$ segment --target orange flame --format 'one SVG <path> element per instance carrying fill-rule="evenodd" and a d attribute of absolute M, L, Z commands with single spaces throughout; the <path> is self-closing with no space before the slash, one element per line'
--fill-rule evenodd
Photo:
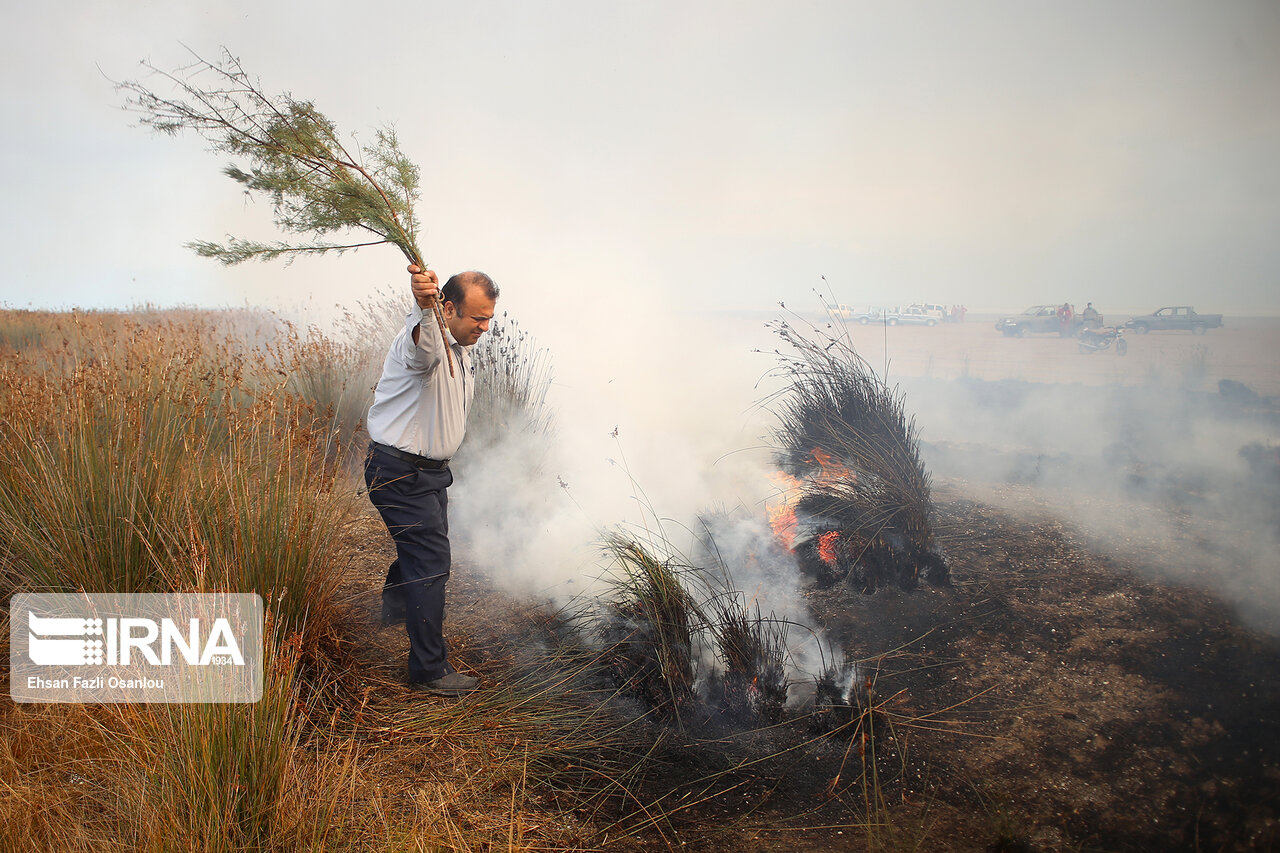
<path fill-rule="evenodd" d="M 836 563 L 836 546 L 840 535 L 838 531 L 828 531 L 819 537 L 818 553 L 820 558 L 829 566 L 834 567 Z"/>
<path fill-rule="evenodd" d="M 789 551 L 793 549 L 798 530 L 798 520 L 794 510 L 801 497 L 806 483 L 783 472 L 777 472 L 769 476 L 778 491 L 777 498 L 766 505 L 766 514 L 775 539 Z M 810 455 L 820 469 L 808 478 L 809 483 L 817 486 L 846 485 L 856 481 L 855 473 L 831 454 L 815 446 Z M 835 565 L 835 548 L 838 536 L 835 531 L 822 535 L 819 544 L 819 554 L 828 565 Z"/>
<path fill-rule="evenodd" d="M 798 521 L 794 509 L 784 503 L 774 507 L 767 508 L 770 526 L 777 541 L 789 551 L 793 548 L 798 526 Z"/>
<path fill-rule="evenodd" d="M 775 539 L 789 551 L 793 548 L 798 526 L 798 522 L 794 507 L 800 497 L 802 485 L 801 481 L 783 472 L 777 472 L 769 477 L 778 489 L 778 499 L 766 505 L 766 514 Z"/>
<path fill-rule="evenodd" d="M 856 476 L 854 472 L 830 454 L 820 448 L 814 448 L 811 452 L 811 456 L 818 465 L 820 470 L 814 478 L 818 484 L 829 484 L 833 481 L 841 480 L 848 481 L 856 481 Z"/>

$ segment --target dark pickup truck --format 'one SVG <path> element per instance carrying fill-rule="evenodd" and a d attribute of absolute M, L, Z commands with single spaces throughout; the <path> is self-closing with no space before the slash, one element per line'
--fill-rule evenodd
<path fill-rule="evenodd" d="M 1125 322 L 1124 326 L 1139 334 L 1144 334 L 1150 331 L 1167 330 L 1189 330 L 1195 334 L 1204 334 L 1207 329 L 1221 327 L 1223 323 L 1222 314 L 1198 314 L 1191 306 L 1171 306 L 1161 308 L 1151 314 L 1135 317 Z"/>

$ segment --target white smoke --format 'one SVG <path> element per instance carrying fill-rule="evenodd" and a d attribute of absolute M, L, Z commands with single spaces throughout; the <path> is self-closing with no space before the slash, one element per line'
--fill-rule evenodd
<path fill-rule="evenodd" d="M 553 350 L 556 379 L 549 395 L 555 422 L 549 434 L 510 434 L 495 448 L 461 454 L 450 496 L 451 537 L 460 553 L 509 590 L 562 604 L 608 592 L 599 579 L 608 567 L 601 545 L 605 531 L 622 528 L 682 561 L 727 579 L 751 611 L 786 623 L 792 681 L 811 680 L 833 657 L 811 622 L 803 597 L 804 582 L 789 554 L 779 549 L 766 519 L 765 504 L 778 491 L 769 476 L 776 470 L 768 440 L 771 416 L 757 402 L 775 386 L 768 376 L 776 360 L 755 350 L 775 346 L 764 324 L 768 317 L 675 316 L 657 311 L 640 313 L 634 308 L 603 335 L 574 334 L 568 347 L 556 348 L 554 339 L 537 334 Z"/>
<path fill-rule="evenodd" d="M 1255 627 L 1274 632 L 1280 629 L 1280 575 L 1276 571 L 1280 529 L 1280 464 L 1276 464 L 1280 435 L 1275 407 L 1264 400 L 1240 401 L 1212 390 L 1200 391 L 1158 382 L 1124 385 L 1094 386 L 1005 381 L 907 379 L 907 409 L 916 413 L 924 440 L 923 455 L 935 478 L 1013 511 L 1048 512 L 1076 526 L 1092 548 L 1162 580 L 1195 585 L 1220 596 Z"/>

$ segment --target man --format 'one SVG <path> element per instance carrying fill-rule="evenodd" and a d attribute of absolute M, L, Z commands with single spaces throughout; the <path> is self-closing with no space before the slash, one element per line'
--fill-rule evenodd
<path fill-rule="evenodd" d="M 382 614 L 384 625 L 404 619 L 410 642 L 409 684 L 437 695 L 462 696 L 478 688 L 478 679 L 453 670 L 443 635 L 446 584 L 450 570 L 446 488 L 454 482 L 448 463 L 461 443 L 474 391 L 470 349 L 490 326 L 499 292 L 491 278 L 481 272 L 462 272 L 450 278 L 441 291 L 436 273 L 409 266 L 414 305 L 389 350 L 367 419 L 371 445 L 364 472 L 370 498 L 386 524 L 397 549 L 384 584 Z M 443 338 L 431 305 L 439 297 L 447 330 Z"/>

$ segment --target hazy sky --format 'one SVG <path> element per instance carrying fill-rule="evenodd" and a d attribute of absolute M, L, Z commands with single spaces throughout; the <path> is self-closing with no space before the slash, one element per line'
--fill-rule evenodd
<path fill-rule="evenodd" d="M 403 260 L 391 247 L 294 263 L 223 268 L 182 248 L 193 238 L 273 237 L 266 204 L 247 205 L 199 139 L 158 137 L 134 126 L 108 79 L 137 78 L 141 58 L 170 69 L 188 60 L 183 44 L 211 59 L 224 44 L 267 89 L 312 99 L 349 134 L 392 122 L 423 175 L 424 250 L 440 272 L 484 268 L 504 286 L 504 303 L 524 318 L 576 310 L 587 323 L 630 305 L 771 309 L 780 298 L 805 308 L 824 275 L 842 302 L 936 301 L 995 311 L 1066 300 L 1123 313 L 1188 301 L 1209 312 L 1280 314 L 1280 2 L 1192 2 L 510 2 L 86 2 L 6 4 L 3 115 L 4 259 L 0 301 L 14 307 L 306 304 L 321 312 L 403 278 Z"/>

